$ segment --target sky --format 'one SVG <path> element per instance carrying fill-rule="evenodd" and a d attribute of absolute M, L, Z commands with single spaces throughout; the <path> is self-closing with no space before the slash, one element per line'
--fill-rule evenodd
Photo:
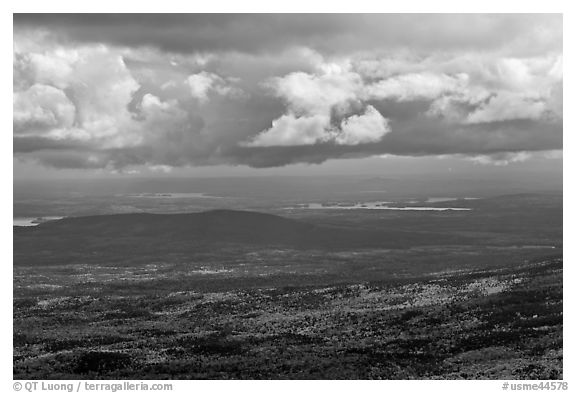
<path fill-rule="evenodd" d="M 533 170 L 534 166 L 561 169 L 563 109 L 562 16 L 554 14 L 216 14 L 15 14 L 13 57 L 13 129 L 14 177 L 103 176 L 181 175 L 334 174 L 468 170 L 472 171 Z"/>

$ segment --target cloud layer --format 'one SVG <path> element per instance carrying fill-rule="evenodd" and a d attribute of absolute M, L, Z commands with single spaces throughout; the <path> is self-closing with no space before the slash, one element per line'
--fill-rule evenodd
<path fill-rule="evenodd" d="M 16 15 L 14 19 L 14 151 L 17 158 L 59 168 L 100 168 L 124 170 L 140 166 L 159 168 L 223 164 L 268 167 L 302 162 L 319 163 L 328 159 L 388 154 L 412 156 L 450 154 L 481 157 L 480 162 L 502 162 L 502 157 L 524 157 L 533 152 L 562 149 L 562 18 L 555 15 L 306 15 L 299 18 L 287 15 L 165 15 L 154 17 L 138 15 Z"/>

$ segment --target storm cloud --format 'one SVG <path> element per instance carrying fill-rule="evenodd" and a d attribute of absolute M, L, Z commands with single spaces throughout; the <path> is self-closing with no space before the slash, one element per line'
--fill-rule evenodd
<path fill-rule="evenodd" d="M 353 158 L 387 154 L 403 156 L 460 155 L 497 163 L 538 152 L 562 149 L 562 17 L 558 15 L 344 15 L 198 15 L 57 15 L 14 15 L 14 151 L 16 158 L 58 168 L 104 168 L 116 171 L 141 166 L 162 168 L 226 164 L 268 167 L 300 163 L 320 163 L 333 158 Z"/>

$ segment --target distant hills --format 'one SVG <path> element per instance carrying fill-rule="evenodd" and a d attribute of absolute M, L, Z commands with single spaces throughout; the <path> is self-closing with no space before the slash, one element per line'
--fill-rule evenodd
<path fill-rule="evenodd" d="M 71 259 L 78 263 L 78 259 L 101 255 L 112 256 L 116 259 L 122 257 L 161 255 L 165 253 L 191 253 L 201 249 L 217 251 L 226 246 L 290 247 L 323 249 L 380 248 L 402 248 L 417 245 L 463 242 L 459 236 L 429 232 L 405 231 L 385 227 L 378 229 L 354 228 L 315 224 L 265 213 L 229 210 L 213 210 L 205 212 L 182 214 L 128 214 L 75 217 L 46 222 L 34 227 L 14 227 L 14 253 L 15 263 L 34 263 L 40 259 L 48 263 L 69 263 Z"/>
<path fill-rule="evenodd" d="M 38 235 L 102 237 L 119 238 L 128 237 L 156 239 L 180 239 L 199 240 L 211 242 L 270 243 L 298 243 L 317 230 L 314 225 L 270 214 L 255 212 L 228 210 L 213 210 L 205 212 L 181 214 L 162 214 L 140 213 L 75 217 L 67 218 L 44 223 L 35 227 L 27 227 L 23 232 L 34 233 Z"/>
<path fill-rule="evenodd" d="M 186 261 L 201 254 L 217 261 L 225 257 L 235 259 L 241 251 L 257 248 L 289 248 L 307 250 L 397 249 L 427 246 L 439 247 L 472 245 L 505 247 L 562 246 L 562 195 L 517 194 L 473 200 L 458 200 L 458 207 L 470 207 L 470 212 L 381 212 L 361 210 L 335 214 L 298 211 L 294 218 L 259 212 L 231 210 L 214 210 L 197 213 L 175 214 L 161 214 L 143 213 L 71 217 L 42 223 L 34 227 L 14 227 L 14 264 L 56 264 L 104 262 L 154 263 L 161 261 Z M 452 206 L 456 201 L 428 203 L 434 207 Z"/>

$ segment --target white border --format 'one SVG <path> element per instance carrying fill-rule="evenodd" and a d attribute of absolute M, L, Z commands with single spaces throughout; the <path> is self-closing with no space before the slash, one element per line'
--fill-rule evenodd
<path fill-rule="evenodd" d="M 474 4 L 453 0 L 384 2 L 362 1 L 347 2 L 295 0 L 280 3 L 257 0 L 198 2 L 171 0 L 144 3 L 113 0 L 101 0 L 94 2 L 82 2 L 69 0 L 45 1 L 10 1 L 4 8 L 1 17 L 3 53 L 12 53 L 12 12 L 203 12 L 379 12 L 509 12 L 513 13 L 526 12 L 564 13 L 564 49 L 565 107 L 571 108 L 575 83 L 573 73 L 576 68 L 574 57 L 575 18 L 568 1 L 549 0 L 545 2 L 486 0 Z M 2 195 L 2 231 L 0 235 L 2 255 L 0 274 L 2 278 L 0 309 L 5 316 L 2 325 L 0 367 L 1 376 L 0 389 L 7 392 L 12 391 L 12 210 L 13 203 L 12 180 L 12 137 L 9 131 L 12 127 L 10 112 L 12 92 L 12 67 L 7 55 L 2 63 L 2 113 L 1 168 L 5 186 Z M 203 391 L 207 390 L 245 392 L 263 392 L 292 393 L 295 388 L 316 392 L 323 389 L 348 392 L 353 389 L 378 392 L 407 390 L 441 392 L 481 392 L 502 391 L 500 381 L 265 381 L 173 381 L 175 392 Z M 573 224 L 575 215 L 574 203 L 564 203 L 564 311 L 564 379 L 573 390 L 576 386 L 574 362 L 574 340 L 571 334 L 575 327 L 574 318 L 574 288 L 570 284 L 575 275 L 573 242 L 574 238 Z M 574 122 L 572 113 L 569 109 L 564 116 L 564 190 L 564 201 L 576 201 L 571 170 L 575 168 L 575 160 L 571 154 L 574 149 Z"/>

